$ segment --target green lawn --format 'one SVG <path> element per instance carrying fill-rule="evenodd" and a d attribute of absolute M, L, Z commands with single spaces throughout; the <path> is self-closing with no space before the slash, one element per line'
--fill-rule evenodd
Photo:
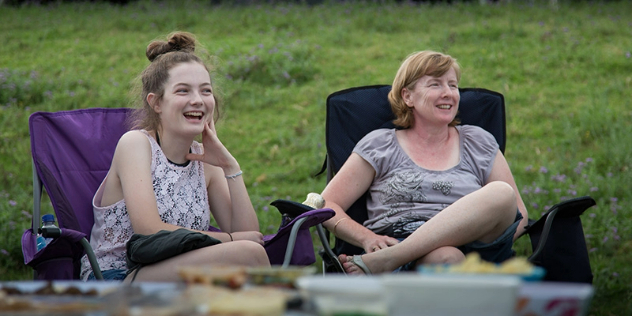
<path fill-rule="evenodd" d="M 631 236 L 632 176 L 632 100 L 632 5 L 627 1 L 579 1 L 571 3 L 560 0 L 556 7 L 545 1 L 517 1 L 483 6 L 476 1 L 464 4 L 398 4 L 388 1 L 327 1 L 325 5 L 310 6 L 293 4 L 234 6 L 212 6 L 209 1 L 162 2 L 140 1 L 124 6 L 90 3 L 16 7 L 0 6 L 0 227 L 0 280 L 28 279 L 32 272 L 24 267 L 20 246 L 21 233 L 29 226 L 32 200 L 28 116 L 35 111 L 54 111 L 80 108 L 128 106 L 132 82 L 148 62 L 143 53 L 148 42 L 178 29 L 194 33 L 217 62 L 217 76 L 225 103 L 224 116 L 218 127 L 219 136 L 241 164 L 250 193 L 266 233 L 273 232 L 281 218 L 269 203 L 278 198 L 302 201 L 308 192 L 320 192 L 325 186 L 325 177 L 312 177 L 320 168 L 324 158 L 325 100 L 330 93 L 353 86 L 390 83 L 400 63 L 411 52 L 428 49 L 445 52 L 457 58 L 463 69 L 461 87 L 481 87 L 504 93 L 507 106 L 507 157 L 533 219 L 549 206 L 569 197 L 591 195 L 598 203 L 582 217 L 593 270 L 596 294 L 590 315 L 627 315 L 632 311 L 632 240 Z M 518 241 L 518 254 L 527 255 L 528 240 Z"/>

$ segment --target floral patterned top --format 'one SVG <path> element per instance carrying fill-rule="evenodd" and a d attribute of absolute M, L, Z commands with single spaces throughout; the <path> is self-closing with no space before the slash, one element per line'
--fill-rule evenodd
<path fill-rule="evenodd" d="M 152 155 L 151 169 L 154 190 L 158 207 L 159 214 L 163 222 L 191 229 L 202 230 L 208 230 L 210 223 L 210 214 L 203 163 L 198 161 L 192 161 L 184 167 L 170 163 L 157 142 L 147 131 L 141 130 L 147 137 L 151 145 Z M 105 206 L 101 205 L 105 179 L 97 191 L 93 199 L 94 223 L 90 238 L 90 242 L 101 270 L 120 269 L 127 269 L 126 258 L 126 243 L 134 233 L 124 200 Z M 81 279 L 87 280 L 89 274 L 92 270 L 86 255 L 81 259 Z M 201 154 L 203 150 L 201 145 L 197 142 L 192 142 L 191 152 Z"/>

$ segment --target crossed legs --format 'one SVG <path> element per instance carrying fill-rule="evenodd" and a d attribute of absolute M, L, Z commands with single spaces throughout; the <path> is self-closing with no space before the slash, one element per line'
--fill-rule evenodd
<path fill-rule="evenodd" d="M 403 265 L 414 260 L 418 263 L 454 263 L 463 260 L 464 256 L 456 247 L 478 240 L 485 243 L 491 243 L 497 238 L 514 222 L 517 208 L 515 192 L 511 186 L 504 182 L 496 181 L 488 184 L 482 188 L 458 200 L 440 212 L 420 227 L 412 234 L 399 244 L 371 253 L 362 256 L 362 260 L 372 273 L 390 272 Z M 347 272 L 351 274 L 364 273 L 352 260 L 350 256 L 340 255 L 339 258 Z"/>
<path fill-rule="evenodd" d="M 219 244 L 190 251 L 157 263 L 146 266 L 139 270 L 137 275 L 135 281 L 171 282 L 179 280 L 178 271 L 178 267 L 185 265 L 237 265 L 246 266 L 269 267 L 270 265 L 267 254 L 263 246 L 251 241 L 245 240 L 239 240 L 232 242 Z M 126 277 L 125 282 L 130 282 L 135 273 L 132 273 Z"/>

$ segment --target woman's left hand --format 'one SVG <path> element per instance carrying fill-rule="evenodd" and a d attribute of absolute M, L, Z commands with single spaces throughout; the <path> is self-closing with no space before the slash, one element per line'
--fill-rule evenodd
<path fill-rule="evenodd" d="M 217 136 L 213 120 L 206 124 L 202 136 L 202 142 L 204 151 L 203 154 L 198 154 L 190 153 L 186 155 L 186 159 L 201 161 L 208 164 L 222 168 L 228 173 L 240 171 L 236 160 L 221 142 Z"/>

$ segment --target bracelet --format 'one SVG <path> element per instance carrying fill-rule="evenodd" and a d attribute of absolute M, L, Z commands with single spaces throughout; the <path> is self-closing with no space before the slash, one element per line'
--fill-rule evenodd
<path fill-rule="evenodd" d="M 226 180 L 227 179 L 231 179 L 233 180 L 237 177 L 243 174 L 243 173 L 240 169 L 240 171 L 232 175 L 225 175 Z"/>
<path fill-rule="evenodd" d="M 230 240 L 230 241 L 234 241 L 232 234 L 227 232 L 228 236 L 229 234 Z"/>
<path fill-rule="evenodd" d="M 344 217 L 340 219 L 334 224 L 333 230 L 333 234 L 336 235 L 336 229 L 339 223 L 342 221 L 347 219 L 348 218 Z"/>

